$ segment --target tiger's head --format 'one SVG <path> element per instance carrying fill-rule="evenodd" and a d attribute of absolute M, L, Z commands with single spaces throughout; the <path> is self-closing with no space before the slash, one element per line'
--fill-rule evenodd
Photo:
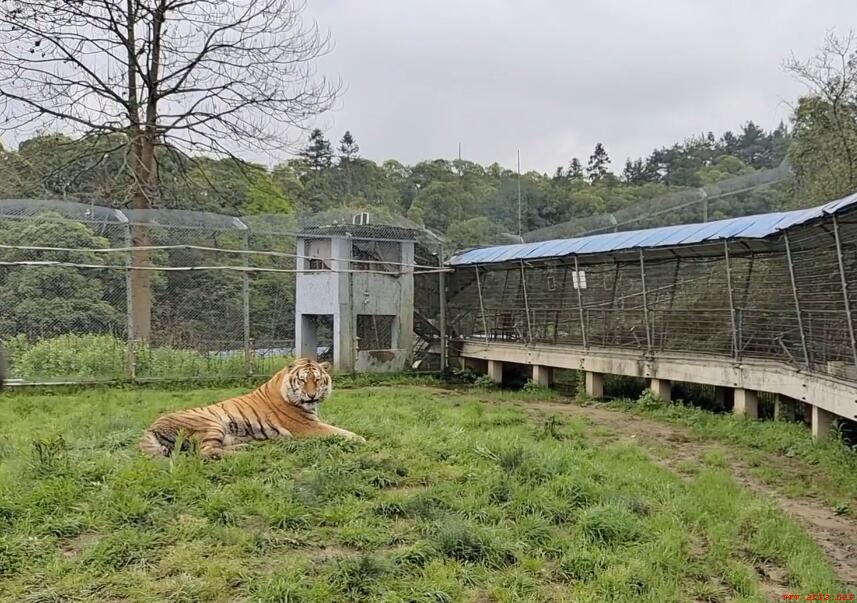
<path fill-rule="evenodd" d="M 329 371 L 331 365 L 327 362 L 320 362 L 306 358 L 298 358 L 286 367 L 282 383 L 281 390 L 283 398 L 292 404 L 312 413 L 316 413 L 319 403 L 330 396 L 332 389 L 332 381 Z"/>

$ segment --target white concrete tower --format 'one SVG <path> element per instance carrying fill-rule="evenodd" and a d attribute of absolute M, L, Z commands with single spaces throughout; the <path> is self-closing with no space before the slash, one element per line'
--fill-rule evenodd
<path fill-rule="evenodd" d="M 414 230 L 364 224 L 326 226 L 306 229 L 297 238 L 297 264 L 295 318 L 295 346 L 297 355 L 315 358 L 320 343 L 319 328 L 326 324 L 332 332 L 333 362 L 335 371 L 378 372 L 400 371 L 410 366 L 413 348 L 414 286 L 413 272 L 415 241 Z"/>

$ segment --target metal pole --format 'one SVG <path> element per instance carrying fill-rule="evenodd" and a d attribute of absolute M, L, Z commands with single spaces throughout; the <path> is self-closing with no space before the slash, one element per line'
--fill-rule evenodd
<path fill-rule="evenodd" d="M 531 320 L 529 307 L 524 265 L 523 259 L 520 262 L 521 278 L 524 302 L 527 320 L 528 338 L 530 344 L 533 340 Z"/>
<path fill-rule="evenodd" d="M 444 269 L 445 258 L 444 255 L 444 248 L 440 244 L 438 254 L 439 266 L 441 270 L 438 275 L 439 297 L 439 315 L 440 355 L 440 368 L 443 373 L 448 368 L 447 348 L 447 318 L 446 281 Z"/>
<path fill-rule="evenodd" d="M 132 269 L 133 261 L 131 249 L 133 245 L 133 238 L 131 234 L 131 227 L 126 217 L 124 227 L 125 246 L 130 250 L 126 253 L 125 261 L 127 266 L 125 283 L 126 289 L 126 318 L 127 322 L 126 375 L 131 380 L 136 379 L 136 356 L 135 341 L 136 335 L 135 331 L 133 303 Z"/>
<path fill-rule="evenodd" d="M 479 268 L 477 264 L 474 267 L 476 275 L 476 280 L 483 327 L 483 331 L 486 342 L 488 341 L 489 336 L 486 316 L 482 292 L 481 282 L 479 274 Z"/>
<path fill-rule="evenodd" d="M 244 349 L 245 371 L 245 376 L 252 376 L 252 370 L 251 334 L 250 321 L 250 282 L 249 271 L 245 269 L 249 268 L 249 254 L 245 253 L 242 258 L 243 266 L 245 270 L 242 274 L 242 296 L 243 318 L 243 343 Z M 249 232 L 245 230 L 243 238 L 243 247 L 245 251 L 249 251 Z"/>
<path fill-rule="evenodd" d="M 575 254 L 574 259 L 575 278 L 572 279 L 574 285 L 575 279 L 577 284 L 576 288 L 577 292 L 582 338 L 584 348 L 588 349 L 588 341 L 586 331 L 586 327 L 584 311 L 582 303 L 582 296 L 581 289 L 582 281 L 579 269 L 577 256 Z"/>
<path fill-rule="evenodd" d="M 803 324 L 800 305 L 792 256 L 788 231 L 784 231 L 784 239 L 791 284 L 796 314 L 804 357 L 805 364 L 809 369 L 809 357 L 806 337 Z"/>
<path fill-rule="evenodd" d="M 647 300 L 647 290 L 644 257 L 644 253 L 641 247 L 639 251 L 641 273 L 642 285 L 642 290 L 644 314 L 644 318 L 646 331 L 647 347 L 647 351 L 651 354 L 652 348 L 652 344 L 650 324 L 648 303 Z"/>
<path fill-rule="evenodd" d="M 833 217 L 834 232 L 838 262 L 846 314 L 852 352 L 855 365 L 857 367 L 857 339 L 855 339 L 855 335 L 847 282 L 844 265 L 838 222 L 836 215 L 834 213 Z"/>
<path fill-rule="evenodd" d="M 518 237 L 523 243 L 522 234 L 522 208 L 521 185 L 520 151 L 518 149 L 517 154 L 517 184 L 518 220 Z"/>
<path fill-rule="evenodd" d="M 731 265 L 728 247 L 728 241 L 724 240 L 724 250 L 726 266 L 727 285 L 730 309 L 730 315 L 732 334 L 732 338 L 733 358 L 738 359 L 739 353 L 739 345 L 737 333 L 736 316 L 733 293 Z"/>

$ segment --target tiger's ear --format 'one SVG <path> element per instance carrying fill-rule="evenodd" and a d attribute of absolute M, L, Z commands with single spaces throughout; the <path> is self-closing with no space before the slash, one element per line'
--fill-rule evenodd
<path fill-rule="evenodd" d="M 319 363 L 319 365 L 325 372 L 329 372 L 331 367 L 330 363 L 326 361 Z"/>

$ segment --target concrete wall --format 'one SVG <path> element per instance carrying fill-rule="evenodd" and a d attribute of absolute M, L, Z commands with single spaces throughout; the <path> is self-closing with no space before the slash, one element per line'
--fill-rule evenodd
<path fill-rule="evenodd" d="M 414 294 L 413 269 L 409 267 L 399 274 L 383 274 L 368 272 L 349 272 L 352 254 L 351 239 L 344 237 L 329 238 L 329 259 L 331 271 L 318 271 L 298 274 L 296 280 L 296 347 L 302 354 L 315 355 L 316 343 L 307 315 L 332 315 L 334 324 L 334 368 L 343 371 L 385 372 L 402 370 L 410 365 L 413 346 L 413 326 Z M 391 348 L 386 355 L 377 350 L 359 350 L 356 338 L 357 315 L 386 315 L 395 317 Z M 300 255 L 310 255 L 324 259 L 328 246 L 317 238 L 309 240 L 298 238 L 298 251 Z M 390 260 L 412 265 L 414 257 L 414 243 L 402 243 L 400 256 Z M 309 268 L 308 260 L 301 260 L 298 264 L 305 270 Z"/>
<path fill-rule="evenodd" d="M 461 354 L 463 358 L 486 360 L 490 362 L 507 362 L 587 371 L 597 373 L 649 378 L 665 381 L 680 381 L 777 394 L 808 403 L 829 413 L 853 420 L 857 417 L 857 386 L 834 378 L 802 372 L 790 366 L 771 361 L 744 361 L 737 363 L 728 358 L 698 355 L 659 354 L 655 357 L 647 357 L 635 352 L 601 348 L 584 349 L 561 346 L 546 346 L 503 343 L 465 342 Z"/>

